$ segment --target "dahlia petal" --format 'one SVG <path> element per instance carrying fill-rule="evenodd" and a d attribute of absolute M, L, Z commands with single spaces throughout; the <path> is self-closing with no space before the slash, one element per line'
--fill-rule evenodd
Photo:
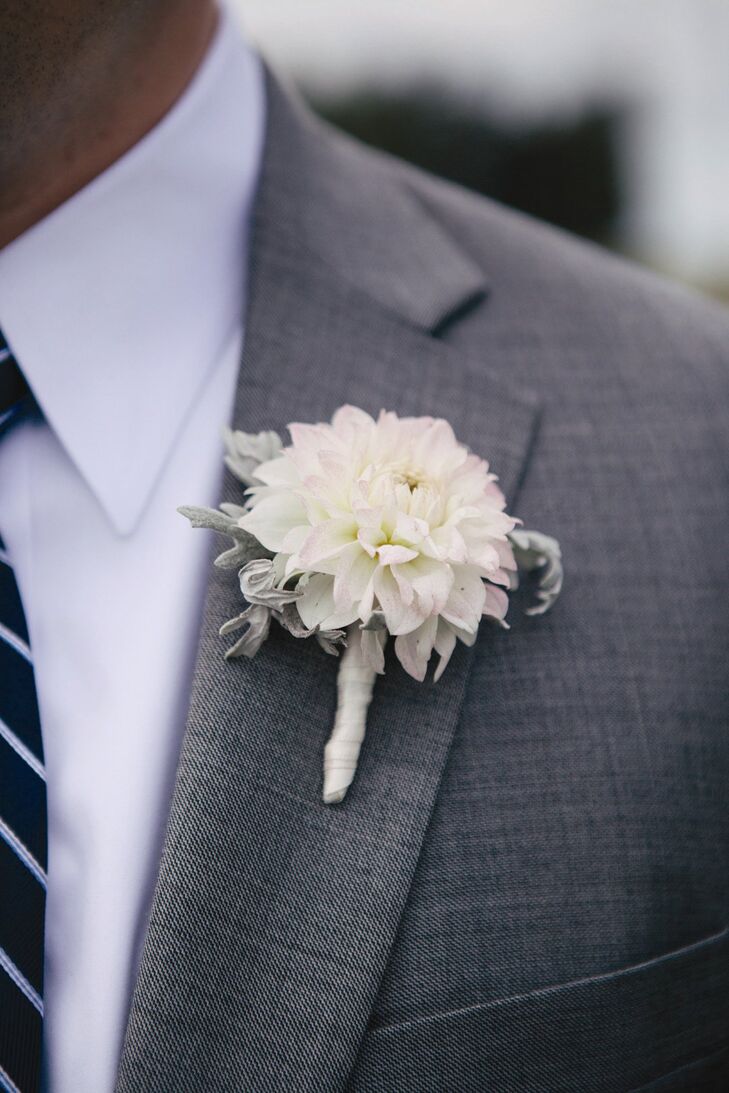
<path fill-rule="evenodd" d="M 505 496 L 496 483 L 496 479 L 494 475 L 486 485 L 484 492 L 485 496 L 501 509 L 505 508 L 506 502 Z"/>
<path fill-rule="evenodd" d="M 359 618 L 364 623 L 369 620 L 373 612 L 374 604 L 374 577 L 376 572 L 376 568 L 362 593 L 359 604 Z"/>
<path fill-rule="evenodd" d="M 419 517 L 400 511 L 397 515 L 395 526 L 395 537 L 398 542 L 408 544 L 418 544 L 429 532 L 429 527 L 426 521 Z M 413 493 L 408 489 L 409 500 Z"/>
<path fill-rule="evenodd" d="M 306 512 L 307 520 L 310 526 L 316 526 L 321 524 L 332 518 L 341 518 L 343 514 L 342 510 L 338 509 L 334 506 L 325 506 L 311 494 L 301 491 L 300 496 Z"/>
<path fill-rule="evenodd" d="M 440 679 L 448 664 L 456 644 L 456 633 L 452 626 L 441 617 L 439 617 L 434 647 L 439 656 L 439 661 L 434 674 L 434 681 L 436 682 Z"/>
<path fill-rule="evenodd" d="M 499 567 L 499 556 L 494 544 L 493 540 L 485 540 L 480 542 L 466 539 L 467 545 L 467 563 L 476 566 L 487 573 L 495 572 Z"/>
<path fill-rule="evenodd" d="M 418 551 L 404 546 L 385 544 L 378 548 L 377 552 L 381 563 L 385 565 L 399 565 L 410 561 L 418 557 Z"/>
<path fill-rule="evenodd" d="M 413 587 L 408 577 L 407 565 L 397 565 L 391 568 L 391 572 L 397 584 L 399 593 L 405 606 L 410 606 L 413 602 L 415 594 Z"/>
<path fill-rule="evenodd" d="M 330 575 L 313 574 L 297 587 L 303 593 L 296 603 L 303 625 L 312 631 L 316 628 L 326 631 L 343 629 L 357 619 L 357 611 L 353 608 L 338 610 L 335 605 L 333 594 L 333 579 Z"/>
<path fill-rule="evenodd" d="M 319 465 L 325 480 L 335 488 L 339 487 L 344 492 L 348 492 L 351 476 L 351 470 L 347 456 L 350 453 L 342 452 L 322 451 L 319 455 Z"/>
<path fill-rule="evenodd" d="M 298 587 L 301 591 L 301 597 L 297 600 L 296 605 L 303 624 L 309 629 L 313 629 L 321 625 L 324 619 L 334 612 L 333 579 L 330 575 L 314 574 L 301 581 Z"/>
<path fill-rule="evenodd" d="M 258 501 L 250 511 L 238 521 L 240 527 L 252 534 L 266 549 L 275 552 L 282 550 L 287 534 L 295 527 L 307 523 L 305 511 L 299 499 L 290 491 L 279 491 Z"/>
<path fill-rule="evenodd" d="M 321 630 L 326 631 L 335 631 L 345 629 L 358 620 L 358 611 L 356 606 L 345 608 L 337 609 L 330 615 L 325 618 L 321 624 Z"/>
<path fill-rule="evenodd" d="M 318 459 L 321 453 L 331 445 L 331 428 L 325 424 L 295 423 L 288 424 L 287 428 L 292 440 L 292 446 L 296 450 L 295 454 L 311 453 Z"/>
<path fill-rule="evenodd" d="M 334 413 L 331 424 L 335 431 L 349 434 L 363 429 L 367 430 L 374 429 L 375 425 L 374 419 L 364 411 L 346 403 Z"/>
<path fill-rule="evenodd" d="M 468 549 L 464 540 L 457 528 L 448 525 L 444 525 L 433 531 L 429 538 L 435 545 L 438 557 L 442 560 L 458 564 L 464 564 L 468 561 L 469 555 Z"/>
<path fill-rule="evenodd" d="M 467 455 L 466 449 L 458 444 L 450 424 L 445 419 L 433 419 L 419 434 L 415 441 L 413 455 L 416 461 L 424 465 L 451 463 L 456 459 L 456 465 L 464 460 Z"/>
<path fill-rule="evenodd" d="M 421 556 L 416 560 L 404 567 L 405 573 L 412 585 L 424 615 L 439 614 L 449 599 L 454 579 L 453 570 L 451 566 Z"/>
<path fill-rule="evenodd" d="M 503 539 L 512 531 L 517 524 L 516 520 L 507 514 L 493 507 L 484 507 L 480 514 L 479 519 L 482 524 L 484 531 L 495 538 Z"/>
<path fill-rule="evenodd" d="M 378 567 L 374 576 L 374 588 L 378 603 L 385 616 L 388 631 L 394 636 L 410 632 L 418 627 L 425 619 L 425 613 L 421 611 L 416 603 L 404 604 L 397 583 L 389 567 Z"/>
<path fill-rule="evenodd" d="M 487 574 L 482 574 L 491 582 L 495 584 L 500 585 L 508 589 L 512 588 L 512 581 L 514 574 L 509 571 L 501 568 Z"/>
<path fill-rule="evenodd" d="M 381 519 L 381 510 L 372 507 L 371 482 L 365 475 L 360 476 L 352 485 L 350 495 L 352 510 L 363 526 L 375 525 L 379 526 Z"/>
<path fill-rule="evenodd" d="M 384 674 L 385 663 L 384 652 L 387 636 L 387 630 L 377 630 L 377 631 L 361 629 L 360 634 L 362 654 L 369 667 L 378 674 Z"/>
<path fill-rule="evenodd" d="M 377 567 L 377 562 L 361 549 L 360 544 L 356 542 L 345 548 L 339 557 L 339 564 L 335 578 L 333 591 L 334 601 L 338 609 L 355 606 L 359 607 L 360 602 L 365 593 Z"/>
<path fill-rule="evenodd" d="M 469 519 L 481 520 L 483 517 L 483 509 L 477 505 L 466 505 L 462 503 L 462 497 L 457 494 L 449 498 L 448 511 L 448 517 L 446 522 L 446 526 L 452 526 L 457 525 Z"/>
<path fill-rule="evenodd" d="M 418 485 L 411 491 L 408 509 L 410 517 L 422 524 L 420 538 L 427 537 L 431 527 L 439 526 L 443 516 L 443 508 L 442 499 L 435 489 L 422 485 Z"/>
<path fill-rule="evenodd" d="M 517 564 L 511 542 L 508 540 L 496 539 L 493 544 L 498 554 L 501 568 L 508 570 L 517 570 Z"/>
<path fill-rule="evenodd" d="M 345 491 L 336 491 L 332 489 L 332 483 L 318 475 L 309 475 L 303 481 L 300 488 L 297 492 L 306 508 L 307 514 L 312 525 L 318 524 L 332 517 L 340 517 L 346 512 L 348 505 Z"/>
<path fill-rule="evenodd" d="M 436 637 L 438 621 L 434 615 L 427 619 L 415 630 L 409 633 L 398 636 L 395 641 L 395 653 L 405 670 L 415 679 L 422 682 L 426 676 L 428 662 L 432 652 Z"/>
<path fill-rule="evenodd" d="M 398 511 L 396 502 L 394 496 L 394 490 L 390 488 L 385 483 L 386 489 L 382 511 L 381 527 L 387 539 L 391 539 L 394 534 L 397 521 Z"/>
<path fill-rule="evenodd" d="M 384 544 L 385 540 L 383 532 L 377 527 L 360 527 L 357 533 L 357 537 L 358 541 L 364 550 L 374 559 L 379 547 Z"/>
<path fill-rule="evenodd" d="M 351 518 L 336 520 L 330 520 L 311 529 L 299 552 L 299 558 L 303 568 L 316 570 L 319 563 L 338 554 L 346 547 L 352 544 L 356 538 L 357 530 L 356 525 Z"/>
<path fill-rule="evenodd" d="M 459 628 L 474 634 L 478 627 L 485 599 L 484 583 L 475 568 L 467 566 L 453 566 L 454 582 L 447 602 L 441 613 L 445 619 Z"/>
<path fill-rule="evenodd" d="M 311 529 L 308 524 L 303 524 L 291 529 L 286 535 L 281 546 L 281 553 L 290 554 L 296 554 L 309 534 Z"/>
<path fill-rule="evenodd" d="M 478 627 L 476 630 L 470 631 L 465 630 L 458 627 L 454 627 L 454 630 L 458 639 L 459 640 L 468 647 L 470 647 L 474 645 L 477 639 L 478 633 Z"/>
<path fill-rule="evenodd" d="M 267 486 L 294 488 L 300 484 L 299 474 L 291 460 L 284 456 L 279 456 L 258 465 L 255 470 L 255 478 Z"/>
<path fill-rule="evenodd" d="M 508 609 L 508 596 L 502 588 L 498 588 L 487 583 L 484 587 L 485 594 L 484 603 L 482 610 L 483 615 L 505 626 L 504 619 Z"/>

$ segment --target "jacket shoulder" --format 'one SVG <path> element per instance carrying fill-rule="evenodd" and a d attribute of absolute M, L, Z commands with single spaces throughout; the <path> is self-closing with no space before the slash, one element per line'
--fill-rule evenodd
<path fill-rule="evenodd" d="M 592 343 L 609 358 L 625 350 L 631 358 L 637 349 L 643 350 L 646 368 L 657 368 L 668 376 L 673 366 L 698 371 L 703 382 L 717 384 L 729 398 L 729 310 L 720 303 L 613 252 L 525 214 L 406 166 L 400 168 L 404 180 L 483 270 L 493 289 L 488 311 L 489 322 L 518 323 L 519 328 L 545 331 L 555 341 Z"/>
<path fill-rule="evenodd" d="M 479 338 L 483 322 L 504 329 L 516 325 L 523 336 L 555 344 L 590 344 L 607 358 L 615 358 L 624 350 L 631 359 L 640 351 L 645 360 L 644 375 L 654 367 L 663 372 L 667 382 L 673 368 L 698 370 L 702 384 L 717 385 L 729 400 L 729 310 L 719 303 L 670 280 L 604 248 L 423 171 L 327 127 L 340 156 L 358 175 L 361 191 L 380 186 L 384 179 L 406 189 L 451 237 L 482 272 L 491 289 L 488 307 L 468 314 L 459 324 L 458 339 Z"/>

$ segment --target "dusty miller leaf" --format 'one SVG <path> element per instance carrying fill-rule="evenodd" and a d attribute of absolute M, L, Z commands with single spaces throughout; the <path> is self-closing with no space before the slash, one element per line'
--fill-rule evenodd
<path fill-rule="evenodd" d="M 563 581 L 563 569 L 560 544 L 557 540 L 540 532 L 523 529 L 511 531 L 509 538 L 514 551 L 514 556 L 520 570 L 529 573 L 541 570 L 537 582 L 537 597 L 538 603 L 527 609 L 526 614 L 532 616 L 544 614 L 551 608 L 561 592 Z M 517 587 L 515 582 L 511 587 Z"/>
<path fill-rule="evenodd" d="M 254 434 L 228 429 L 224 429 L 224 438 L 227 450 L 224 462 L 234 476 L 246 486 L 259 484 L 254 472 L 260 464 L 276 457 L 281 452 L 282 442 L 278 434 L 272 431 L 265 431 Z"/>
<path fill-rule="evenodd" d="M 257 558 L 249 561 L 239 573 L 239 579 L 241 591 L 249 603 L 263 605 L 277 612 L 301 597 L 301 593 L 295 589 L 287 589 L 276 585 L 276 573 L 273 561 L 269 559 Z"/>
<path fill-rule="evenodd" d="M 225 660 L 241 656 L 254 657 L 267 637 L 270 629 L 271 613 L 268 608 L 258 605 L 252 605 L 245 611 L 223 624 L 220 630 L 221 636 L 226 636 L 242 627 L 246 628 L 244 634 L 225 652 Z"/>
<path fill-rule="evenodd" d="M 206 528 L 229 536 L 237 541 L 243 542 L 250 540 L 257 542 L 250 533 L 239 527 L 235 519 L 216 509 L 192 506 L 180 506 L 177 511 L 187 518 L 194 528 Z"/>

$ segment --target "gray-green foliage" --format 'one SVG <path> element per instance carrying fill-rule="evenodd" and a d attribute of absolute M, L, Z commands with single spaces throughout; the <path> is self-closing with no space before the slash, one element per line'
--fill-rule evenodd
<path fill-rule="evenodd" d="M 551 608 L 561 592 L 563 581 L 563 568 L 560 545 L 557 540 L 537 531 L 518 529 L 511 532 L 509 536 L 519 570 L 529 573 L 543 570 L 538 576 L 536 596 L 538 603 L 527 609 L 526 613 L 531 616 L 544 614 Z M 518 586 L 518 578 L 513 581 L 513 588 Z"/>
<path fill-rule="evenodd" d="M 326 652 L 338 656 L 339 647 L 345 643 L 345 634 L 343 630 L 330 631 L 310 630 L 303 625 L 295 604 L 301 593 L 298 589 L 298 577 L 286 583 L 276 571 L 271 553 L 265 550 L 257 539 L 239 526 L 239 520 L 248 511 L 246 507 L 224 502 L 219 509 L 183 505 L 178 511 L 188 519 L 194 528 L 207 528 L 230 538 L 233 544 L 215 558 L 214 565 L 223 568 L 237 569 L 241 592 L 248 605 L 241 613 L 226 621 L 220 629 L 221 637 L 242 630 L 242 634 L 226 652 L 224 657 L 254 656 L 268 636 L 272 620 L 276 621 L 297 638 L 315 637 Z M 227 451 L 225 461 L 232 474 L 248 488 L 262 485 L 254 474 L 259 464 L 276 457 L 281 451 L 282 441 L 274 431 L 252 434 L 226 429 L 224 435 Z"/>
<path fill-rule="evenodd" d="M 255 471 L 260 464 L 275 458 L 280 454 L 282 443 L 280 436 L 274 431 L 267 431 L 251 434 L 226 428 L 223 434 L 227 451 L 225 458 L 226 465 L 236 478 L 248 487 L 260 484 L 255 476 Z"/>

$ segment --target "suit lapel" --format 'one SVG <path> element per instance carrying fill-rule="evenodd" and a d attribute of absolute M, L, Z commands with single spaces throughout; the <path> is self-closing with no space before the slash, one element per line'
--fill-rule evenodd
<path fill-rule="evenodd" d="M 416 684 L 392 662 L 376 688 L 360 770 L 343 806 L 321 805 L 321 753 L 334 716 L 337 663 L 314 645 L 275 632 L 253 661 L 223 662 L 218 627 L 236 608 L 236 583 L 228 571 L 212 570 L 190 709 L 157 887 L 122 1057 L 118 1089 L 337 1090 L 346 1082 L 397 929 L 462 703 L 470 655 L 461 646 L 440 683 Z M 489 458 L 510 497 L 522 471 L 535 417 L 534 399 L 509 388 L 428 334 L 451 313 L 486 294 L 482 276 L 407 191 L 383 176 L 382 187 L 362 177 L 357 151 L 335 141 L 269 82 L 268 138 L 252 249 L 246 339 L 234 417 L 239 429 L 284 428 L 286 422 L 324 420 L 342 403 L 446 416 L 462 440 Z M 237 484 L 226 478 L 224 495 L 239 499 Z"/>

